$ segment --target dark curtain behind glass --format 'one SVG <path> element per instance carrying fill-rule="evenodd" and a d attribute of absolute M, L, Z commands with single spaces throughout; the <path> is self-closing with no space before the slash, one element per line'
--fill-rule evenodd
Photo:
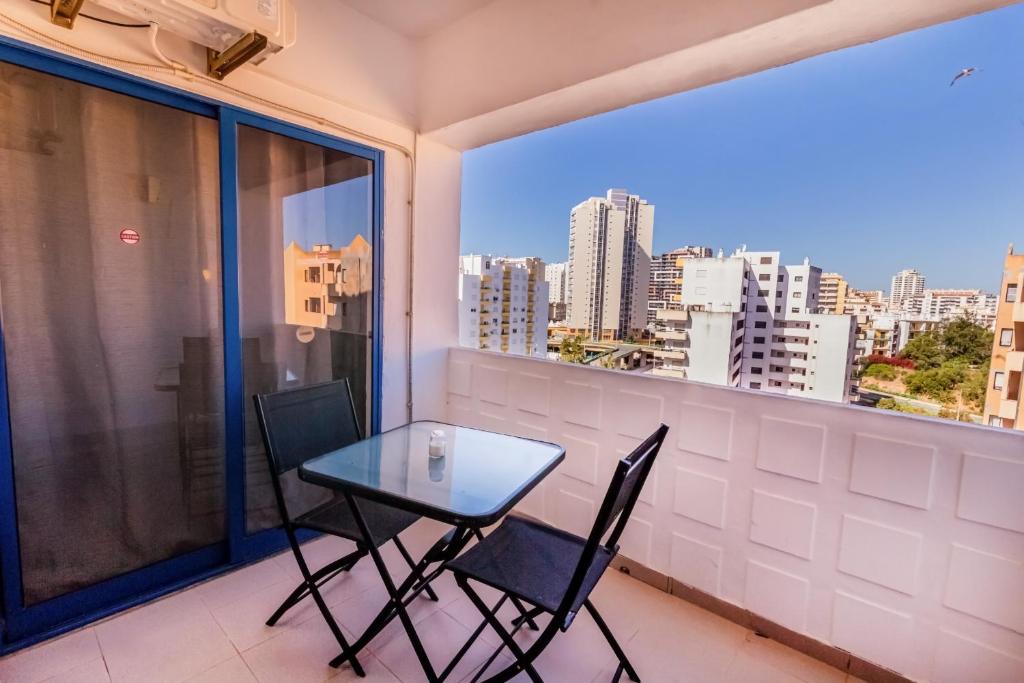
<path fill-rule="evenodd" d="M 372 163 L 366 159 L 250 127 L 239 126 L 239 199 L 240 287 L 246 417 L 246 495 L 247 531 L 254 532 L 281 524 L 271 489 L 268 467 L 253 408 L 251 395 L 347 377 L 351 384 L 360 423 L 367 433 L 369 409 L 370 328 L 372 293 Z M 292 471 L 283 481 L 292 516 L 330 498 L 331 492 L 301 483 Z M 307 311 L 309 298 L 320 301 Z M 323 317 L 314 313 L 322 305 Z"/>
<path fill-rule="evenodd" d="M 35 603 L 224 539 L 223 361 L 222 357 L 217 124 L 213 120 L 10 65 L 0 64 L 0 301 L 7 364 L 19 533 L 25 602 Z M 138 244 L 127 244 L 119 238 L 125 228 L 139 232 Z"/>

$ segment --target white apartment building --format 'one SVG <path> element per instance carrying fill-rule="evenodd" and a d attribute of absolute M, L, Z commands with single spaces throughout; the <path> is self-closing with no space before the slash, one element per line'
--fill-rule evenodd
<path fill-rule="evenodd" d="M 544 278 L 544 263 L 536 257 L 508 258 L 472 254 L 461 256 L 459 274 L 459 339 L 462 346 L 545 358 L 547 339 L 548 285 Z"/>
<path fill-rule="evenodd" d="M 656 336 L 663 341 L 663 348 L 655 353 L 657 367 L 654 374 L 841 402 L 849 401 L 854 353 L 854 317 L 847 315 L 817 313 L 821 271 L 807 262 L 794 266 L 779 265 L 779 252 L 748 252 L 744 247 L 729 257 L 690 259 L 685 262 L 682 289 L 682 311 L 659 312 Z"/>
<path fill-rule="evenodd" d="M 995 321 L 998 298 L 995 294 L 986 293 L 978 289 L 924 289 L 921 295 L 905 298 L 902 302 L 901 311 L 912 318 L 933 321 L 951 320 L 966 315 L 981 325 L 993 330 Z"/>
<path fill-rule="evenodd" d="M 565 320 L 566 314 L 566 294 L 567 262 L 549 264 L 545 265 L 545 280 L 548 285 L 548 322 L 560 322 Z"/>
<path fill-rule="evenodd" d="M 653 257 L 651 263 L 651 274 L 649 279 L 647 325 L 649 330 L 655 329 L 657 310 L 679 310 L 681 306 L 681 289 L 684 258 L 704 258 L 712 256 L 711 247 L 685 246 Z"/>
<path fill-rule="evenodd" d="M 622 339 L 641 332 L 646 325 L 647 305 L 654 223 L 654 205 L 622 189 L 609 189 L 605 198 L 593 197 L 575 206 L 570 213 L 569 240 L 569 258 L 567 272 L 567 326 L 592 339 Z"/>
<path fill-rule="evenodd" d="M 902 304 L 905 299 L 922 295 L 924 291 L 925 278 L 920 272 L 915 269 L 904 269 L 892 277 L 891 284 L 889 302 L 892 311 L 897 311 L 901 310 Z"/>
<path fill-rule="evenodd" d="M 548 303 L 565 303 L 566 299 L 566 280 L 567 262 L 545 264 L 544 272 L 544 279 L 548 284 Z"/>

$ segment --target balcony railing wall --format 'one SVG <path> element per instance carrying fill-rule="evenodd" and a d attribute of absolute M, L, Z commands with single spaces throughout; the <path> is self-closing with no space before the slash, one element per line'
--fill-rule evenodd
<path fill-rule="evenodd" d="M 560 443 L 568 450 L 564 463 L 520 505 L 523 512 L 584 535 L 595 514 L 615 461 L 663 421 L 671 427 L 668 440 L 622 542 L 622 554 L 663 574 L 785 626 L 917 680 L 1021 680 L 1024 676 L 1024 489 L 1024 438 L 1021 434 L 867 409 L 466 349 L 450 349 L 448 367 L 448 421 Z"/>

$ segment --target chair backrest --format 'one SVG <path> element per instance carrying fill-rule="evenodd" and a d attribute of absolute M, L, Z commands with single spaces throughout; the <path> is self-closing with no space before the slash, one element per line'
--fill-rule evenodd
<path fill-rule="evenodd" d="M 290 520 L 281 483 L 281 476 L 297 467 L 307 460 L 358 441 L 362 436 L 349 383 L 346 379 L 254 396 L 257 417 L 263 438 L 272 480 L 282 518 L 286 521 Z"/>
<path fill-rule="evenodd" d="M 583 584 L 598 549 L 602 544 L 609 550 L 616 552 L 618 548 L 617 543 L 627 523 L 668 431 L 668 427 L 663 424 L 628 455 L 619 461 L 575 571 L 562 605 L 566 614 Z"/>

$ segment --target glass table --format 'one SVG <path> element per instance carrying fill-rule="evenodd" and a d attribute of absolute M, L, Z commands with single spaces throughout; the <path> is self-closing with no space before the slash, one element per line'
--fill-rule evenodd
<path fill-rule="evenodd" d="M 455 660 L 439 675 L 435 673 L 405 607 L 429 585 L 474 536 L 480 537 L 479 529 L 497 522 L 564 459 L 564 449 L 555 444 L 432 421 L 419 421 L 394 429 L 308 460 L 298 470 L 302 480 L 343 492 L 388 593 L 390 599 L 365 632 L 330 664 L 336 667 L 366 646 L 393 618 L 400 618 L 429 681 L 443 680 L 455 666 Z M 425 516 L 454 526 L 425 554 L 402 584 L 395 586 L 358 506 L 360 497 Z M 443 432 L 444 456 L 430 457 L 431 433 L 437 431 Z"/>

